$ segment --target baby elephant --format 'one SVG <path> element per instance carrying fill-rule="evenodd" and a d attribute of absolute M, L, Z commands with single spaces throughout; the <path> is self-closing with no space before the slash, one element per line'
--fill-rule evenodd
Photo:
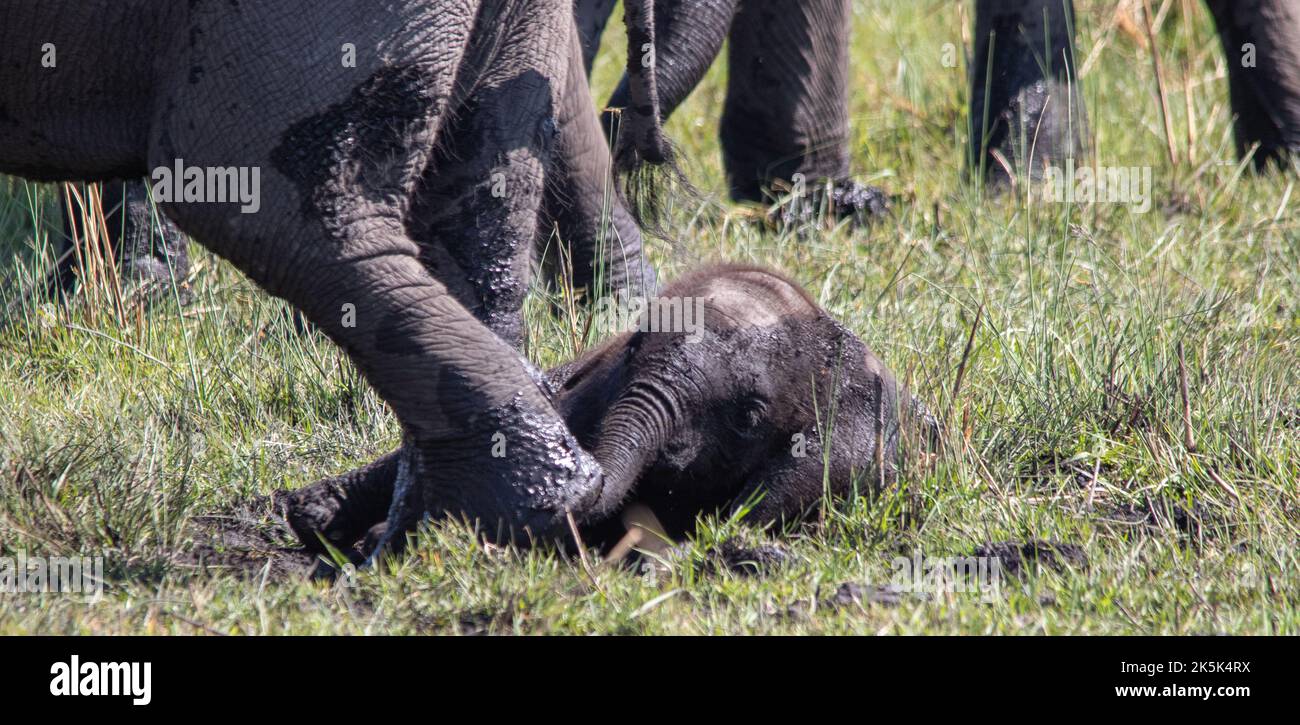
<path fill-rule="evenodd" d="M 607 471 L 634 470 L 635 488 L 622 497 L 648 506 L 673 537 L 690 532 L 699 514 L 753 504 L 747 520 L 760 524 L 799 518 L 822 503 L 826 495 L 849 496 L 891 480 L 896 470 L 900 401 L 911 399 L 867 346 L 819 307 L 796 283 L 773 271 L 748 266 L 719 266 L 681 278 L 644 306 L 639 324 L 577 360 L 551 371 L 548 376 L 557 393 L 557 408 L 584 447 L 594 452 Z"/>
<path fill-rule="evenodd" d="M 896 471 L 901 399 L 909 410 L 921 412 L 887 369 L 861 341 L 821 309 L 797 284 L 775 272 L 747 266 L 718 266 L 696 272 L 666 287 L 661 297 L 638 304 L 634 328 L 547 374 L 557 409 L 582 445 L 602 463 L 605 485 L 595 510 L 578 519 L 589 542 L 611 540 L 621 508 L 633 501 L 650 507 L 671 537 L 690 533 L 699 514 L 753 505 L 747 520 L 762 524 L 800 518 L 822 503 L 828 494 L 847 497 L 891 481 Z M 283 498 L 288 520 L 307 546 L 319 546 L 318 534 L 339 548 L 351 547 L 371 526 L 381 526 L 392 495 L 393 468 L 399 465 L 394 454 L 368 468 L 300 490 Z"/>

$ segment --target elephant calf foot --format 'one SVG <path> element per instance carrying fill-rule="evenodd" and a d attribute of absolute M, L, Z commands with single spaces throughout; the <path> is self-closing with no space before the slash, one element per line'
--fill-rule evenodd
<path fill-rule="evenodd" d="M 771 219 L 773 223 L 789 226 L 804 225 L 822 219 L 829 220 L 832 225 L 846 219 L 856 228 L 866 228 L 890 212 L 893 202 L 892 197 L 880 188 L 860 183 L 850 178 L 811 190 L 805 195 L 793 197 L 775 208 Z"/>

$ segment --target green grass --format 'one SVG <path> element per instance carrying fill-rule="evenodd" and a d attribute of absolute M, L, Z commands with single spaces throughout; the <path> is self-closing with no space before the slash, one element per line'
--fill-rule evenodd
<path fill-rule="evenodd" d="M 1234 162 L 1223 57 L 1200 4 L 1188 25 L 1174 12 L 1160 35 L 1180 164 L 1169 161 L 1149 57 L 1129 35 L 1109 29 L 1109 3 L 1080 2 L 1079 56 L 1096 57 L 1082 79 L 1097 164 L 1154 167 L 1155 205 L 1146 215 L 1115 205 L 1073 206 L 1009 195 L 987 201 L 963 181 L 965 67 L 943 67 L 944 43 L 969 48 L 969 17 L 956 2 L 858 2 L 851 78 L 854 172 L 905 197 L 894 217 L 868 230 L 763 231 L 750 212 L 725 200 L 715 129 L 726 85 L 724 62 L 668 124 L 705 199 L 675 210 L 673 244 L 650 244 L 666 278 L 710 258 L 770 264 L 795 276 L 946 419 L 952 443 L 933 466 L 914 466 L 895 489 L 835 507 L 819 525 L 789 532 L 758 532 L 731 521 L 706 521 L 685 556 L 650 574 L 619 566 L 593 568 L 550 552 L 485 547 L 460 525 L 435 526 L 398 565 L 333 585 L 257 569 L 196 567 L 193 551 L 206 540 L 200 519 L 259 494 L 302 485 L 376 457 L 395 445 L 399 431 L 382 404 L 329 342 L 294 333 L 283 306 L 196 245 L 193 304 L 183 309 L 170 301 L 120 315 L 82 301 L 67 312 L 37 298 L 21 302 L 14 290 L 37 275 L 43 235 L 58 233 L 55 189 L 0 178 L 0 270 L 12 323 L 0 332 L 0 554 L 106 556 L 109 586 L 98 604 L 56 595 L 0 595 L 0 633 L 409 633 L 474 631 L 533 633 L 1300 633 L 1300 233 L 1294 170 L 1257 177 Z M 836 606 L 829 602 L 842 582 L 888 584 L 896 555 L 962 556 L 983 542 L 1038 539 L 1079 545 L 1088 563 L 1009 579 L 990 603 L 968 593 Z M 714 546 L 732 538 L 786 541 L 791 557 L 765 575 L 747 577 L 698 565 Z M 553 319 L 541 298 L 530 301 L 529 355 L 545 366 L 569 358 L 581 320 Z M 596 66 L 600 101 L 614 82 L 621 51 L 612 42 Z M 1187 447 L 1180 381 L 1186 377 L 1193 447 Z M 975 336 L 959 391 L 954 386 L 972 328 Z"/>

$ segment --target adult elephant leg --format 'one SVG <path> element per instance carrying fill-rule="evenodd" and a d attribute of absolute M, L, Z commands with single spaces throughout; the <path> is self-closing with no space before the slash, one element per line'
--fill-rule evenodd
<path fill-rule="evenodd" d="M 561 135 L 551 95 L 560 96 L 543 73 L 510 71 L 483 77 L 446 130 L 411 212 L 413 231 L 425 252 L 423 256 L 433 275 L 451 286 L 468 287 L 470 299 L 461 301 L 490 329 L 512 346 L 521 347 L 523 335 L 522 309 L 530 278 L 533 247 L 539 232 L 539 213 L 547 180 L 546 174 Z M 573 57 L 580 87 L 585 87 L 575 43 Z M 565 193 L 580 195 L 586 189 L 564 189 Z M 588 103 L 586 116 L 594 116 Z"/>
<path fill-rule="evenodd" d="M 1074 15 L 1072 0 L 977 0 L 975 11 L 975 45 L 970 81 L 970 143 L 969 172 L 1001 188 L 1018 176 L 1042 177 L 1046 166 L 1057 165 L 1082 151 L 1086 125 L 1083 102 L 1078 87 L 1073 39 Z"/>
<path fill-rule="evenodd" d="M 553 283 L 566 278 L 575 289 L 586 288 L 590 297 L 619 292 L 634 296 L 653 294 L 657 286 L 656 273 L 643 253 L 641 231 L 618 193 L 612 174 L 612 159 L 593 106 L 575 35 L 570 57 L 568 78 L 560 109 L 556 156 L 547 180 L 545 204 L 547 215 L 555 224 L 558 235 L 539 235 L 544 273 Z"/>
<path fill-rule="evenodd" d="M 1234 112 L 1234 133 L 1238 154 L 1244 157 L 1255 144 L 1260 144 L 1254 155 L 1255 167 L 1261 168 L 1291 152 L 1300 151 L 1300 45 L 1300 3 L 1295 0 L 1206 0 L 1215 21 L 1227 59 L 1230 94 Z"/>
<path fill-rule="evenodd" d="M 717 58 L 736 13 L 738 0 L 655 0 L 655 74 L 662 118 L 666 120 L 696 87 Z M 625 75 L 606 105 L 609 109 L 626 108 L 630 102 L 629 80 Z M 616 117 L 612 111 L 606 111 L 602 118 L 602 127 L 608 134 L 613 129 Z"/>
<path fill-rule="evenodd" d="M 599 495 L 600 470 L 575 441 L 552 406 L 538 372 L 462 304 L 459 294 L 431 273 L 412 234 L 415 202 L 424 196 L 429 173 L 456 175 L 455 164 L 431 171 L 439 143 L 452 143 L 449 119 L 470 114 L 463 97 L 477 86 L 470 70 L 506 66 L 524 79 L 515 116 L 527 124 L 527 145 L 510 145 L 519 138 L 482 140 L 502 156 L 520 155 L 531 173 L 539 174 L 548 116 L 537 114 L 530 92 L 547 104 L 554 93 L 548 64 L 561 52 L 548 29 L 569 29 L 569 8 L 540 3 L 482 4 L 476 16 L 429 15 L 424 4 L 394 4 L 384 22 L 352 23 L 340 39 L 320 41 L 322 49 L 353 42 L 367 65 L 359 68 L 308 62 L 313 83 L 303 87 L 303 96 L 283 94 L 284 83 L 249 83 L 248 78 L 299 78 L 283 71 L 283 58 L 245 56 L 239 65 L 218 62 L 246 42 L 292 37 L 301 20 L 276 6 L 244 3 L 235 28 L 224 14 L 199 13 L 187 51 L 207 68 L 198 83 L 188 82 L 188 64 L 177 64 L 173 94 L 159 98 L 149 166 L 166 166 L 182 158 L 189 167 L 236 167 L 250 174 L 261 169 L 256 203 L 244 212 L 238 204 L 182 204 L 171 210 L 181 227 L 225 257 L 271 293 L 286 299 L 343 349 L 401 422 L 405 443 L 393 495 L 397 502 L 403 485 L 420 491 L 420 514 L 466 516 L 507 537 L 528 531 L 544 537 L 564 529 L 566 510 L 580 510 Z M 429 53 L 430 31 L 446 25 L 448 39 L 460 28 L 485 28 L 456 46 Z M 258 128 L 237 141 L 195 129 Z M 513 47 L 507 38 L 556 49 Z M 492 455 L 503 438 L 506 455 Z M 530 33 L 512 33 L 527 20 Z M 390 521 L 409 513 L 390 510 Z M 347 10 L 370 13 L 369 5 Z M 490 203 L 514 203 L 508 196 Z"/>
<path fill-rule="evenodd" d="M 530 248 L 523 241 L 536 233 L 527 190 L 535 185 L 512 169 L 500 145 L 507 130 L 498 127 L 506 88 L 495 87 L 475 94 L 444 131 L 445 141 L 441 143 L 411 210 L 408 228 L 418 242 L 420 262 L 432 277 L 444 284 L 452 297 L 506 343 L 517 348 L 522 342 L 521 308 L 527 280 Z M 318 550 L 320 538 L 339 548 L 350 547 L 369 532 L 374 532 L 366 548 L 384 545 L 390 553 L 400 550 L 423 514 L 423 491 L 411 484 L 410 459 L 405 445 L 374 462 L 333 478 L 329 477 L 277 498 L 287 522 L 308 549 Z M 393 500 L 399 476 L 406 478 L 401 500 Z"/>
<path fill-rule="evenodd" d="M 410 214 L 426 246 L 445 248 L 466 273 L 480 303 L 473 309 L 506 345 L 516 345 L 522 336 L 521 312 L 546 189 L 560 185 L 548 176 L 556 168 L 567 121 L 594 119 L 573 21 L 566 8 L 561 14 L 513 19 L 548 24 L 556 31 L 519 36 L 497 50 L 446 129 Z M 407 474 L 422 488 L 423 511 L 477 519 L 488 537 L 517 540 L 527 528 L 530 535 L 549 536 L 564 529 L 566 511 L 580 515 L 599 495 L 600 470 L 579 446 L 553 408 L 541 373 L 512 352 L 510 357 L 528 377 L 527 390 L 518 382 L 510 406 L 482 405 L 481 426 L 463 426 L 471 437 L 461 445 L 407 435 L 385 533 L 390 542 L 408 523 L 399 510 Z M 470 480 L 486 473 L 502 482 L 496 487 L 429 484 L 434 475 Z"/>
<path fill-rule="evenodd" d="M 744 0 L 733 24 L 729 52 L 729 84 L 721 125 L 723 156 L 732 195 L 737 200 L 762 201 L 766 185 L 774 180 L 792 181 L 798 173 L 812 180 L 845 178 L 849 169 L 847 142 L 847 85 L 849 0 L 809 0 L 792 4 L 781 0 Z"/>
<path fill-rule="evenodd" d="M 101 184 L 101 200 L 107 241 L 113 251 L 120 275 L 125 282 L 156 287 L 159 292 L 170 293 L 173 281 L 179 284 L 188 276 L 189 265 L 186 239 L 168 218 L 153 213 L 145 183 L 112 181 Z M 61 294 L 70 292 L 75 281 L 76 255 L 71 248 L 75 240 L 85 241 L 87 230 L 77 204 L 65 191 L 61 191 L 61 208 L 64 213 L 65 238 L 60 247 L 60 259 L 51 282 L 51 292 Z M 188 289 L 178 288 L 183 303 L 189 301 Z"/>
<path fill-rule="evenodd" d="M 412 485 L 421 493 L 422 507 L 416 512 L 400 506 L 389 509 L 390 530 L 401 531 L 422 513 L 464 515 L 508 536 L 528 531 L 543 536 L 560 530 L 566 509 L 580 510 L 599 487 L 599 471 L 569 434 L 543 389 L 537 372 L 508 344 L 477 320 L 421 263 L 416 243 L 404 235 L 400 224 L 366 217 L 357 227 L 327 233 L 326 241 L 293 245 L 321 250 L 294 259 L 294 277 L 258 278 L 256 265 L 240 265 L 271 291 L 284 296 L 344 349 L 402 423 L 406 436 L 397 471 L 405 457 L 408 475 L 397 475 L 393 501 L 406 501 Z M 374 480 L 393 470 L 391 461 L 381 461 L 367 478 L 372 486 L 382 489 Z M 354 324 L 344 324 L 339 311 L 351 304 Z M 498 442 L 505 441 L 506 455 L 494 456 Z M 352 536 L 341 522 L 341 540 Z"/>
<path fill-rule="evenodd" d="M 601 38 L 618 0 L 574 0 L 574 14 L 582 50 L 584 75 L 590 76 L 595 57 L 599 51 Z"/>
<path fill-rule="evenodd" d="M 812 198 L 797 200 L 800 209 L 819 208 L 828 181 L 835 215 L 852 217 L 863 223 L 884 212 L 888 203 L 883 193 L 849 180 L 847 84 L 851 13 L 850 0 L 805 0 L 794 4 L 784 0 L 742 0 L 731 30 L 729 52 L 729 83 L 721 127 L 723 157 L 733 199 L 763 202 L 773 182 L 779 181 L 796 188 L 806 186 Z"/>
<path fill-rule="evenodd" d="M 432 177 L 412 214 L 421 239 L 421 258 L 427 269 L 455 292 L 455 297 L 506 340 L 514 342 L 519 328 L 509 317 L 494 317 L 480 299 L 495 292 L 493 284 L 477 284 L 464 270 L 473 266 L 485 242 L 510 238 L 507 199 L 528 208 L 527 200 L 510 192 L 530 188 L 508 167 L 499 166 L 494 155 L 484 155 L 476 141 L 488 135 L 499 140 L 510 133 L 502 124 L 506 108 L 517 108 L 521 96 L 508 87 L 495 87 L 477 95 L 469 104 L 471 108 L 451 130 L 442 158 L 457 160 L 456 171 Z M 603 288 L 652 295 L 657 285 L 654 270 L 641 254 L 641 232 L 613 189 L 610 154 L 603 141 L 575 42 L 572 46 L 567 85 L 560 109 L 555 156 L 546 184 L 546 210 L 558 226 L 562 240 L 572 240 L 562 256 L 549 247 L 548 273 L 558 274 L 556 257 L 571 259 L 577 287 L 594 287 L 599 276 Z M 403 453 L 400 448 L 374 463 L 340 476 L 328 478 L 282 497 L 289 524 L 309 548 L 317 547 L 318 535 L 338 547 L 349 547 L 371 528 L 367 549 L 386 541 L 389 550 L 399 549 L 418 517 L 384 522 Z M 518 239 L 507 248 L 497 248 L 496 255 L 519 255 Z M 475 209 L 474 224 L 467 227 L 461 212 L 468 207 Z M 411 502 L 397 509 L 410 511 Z"/>

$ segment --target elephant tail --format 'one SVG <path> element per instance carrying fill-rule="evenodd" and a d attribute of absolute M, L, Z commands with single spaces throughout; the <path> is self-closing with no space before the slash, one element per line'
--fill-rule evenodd
<path fill-rule="evenodd" d="M 628 36 L 627 89 L 628 104 L 622 111 L 614 138 L 614 165 L 624 199 L 637 223 L 648 232 L 666 238 L 663 231 L 668 199 L 680 196 L 694 197 L 696 193 L 676 164 L 673 148 L 663 129 L 662 112 L 657 83 L 656 55 L 655 0 L 624 0 L 624 17 Z"/>
<path fill-rule="evenodd" d="M 628 37 L 628 105 L 623 111 L 619 131 L 616 158 L 621 171 L 645 164 L 660 166 L 670 163 L 672 151 L 663 131 L 660 102 L 657 83 L 656 58 L 655 0 L 626 0 L 624 14 Z"/>

